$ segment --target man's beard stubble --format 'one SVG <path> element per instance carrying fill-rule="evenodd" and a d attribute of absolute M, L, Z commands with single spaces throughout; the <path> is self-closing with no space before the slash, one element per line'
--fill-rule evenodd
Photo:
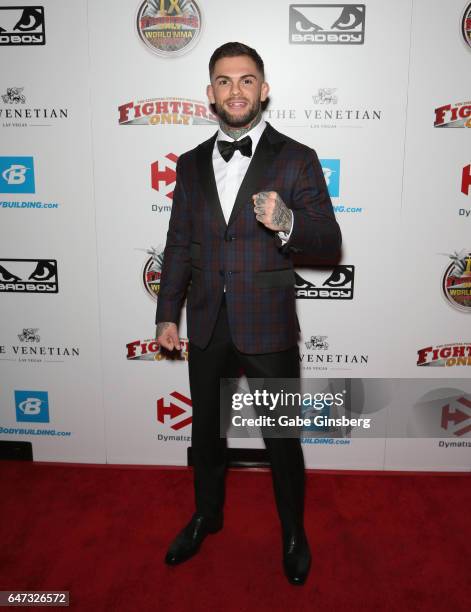
<path fill-rule="evenodd" d="M 216 103 L 215 104 L 216 113 L 219 119 L 230 128 L 242 128 L 247 126 L 252 123 L 255 118 L 258 117 L 261 111 L 261 102 L 259 101 L 249 108 L 246 114 L 235 118 L 227 112 L 223 106 Z"/>

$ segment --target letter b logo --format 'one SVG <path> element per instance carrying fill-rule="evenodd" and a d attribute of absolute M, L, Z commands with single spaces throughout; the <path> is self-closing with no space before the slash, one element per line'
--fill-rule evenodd
<path fill-rule="evenodd" d="M 35 193 L 35 187 L 34 166 L 33 157 L 0 157 L 0 193 Z"/>
<path fill-rule="evenodd" d="M 45 423 L 49 422 L 49 412 L 48 393 L 43 391 L 15 391 L 15 396 L 16 418 L 17 422 L 38 422 Z"/>
<path fill-rule="evenodd" d="M 20 165 L 12 165 L 2 173 L 2 176 L 6 182 L 10 185 L 16 185 L 23 184 L 26 179 L 26 173 L 28 169 L 24 166 Z"/>

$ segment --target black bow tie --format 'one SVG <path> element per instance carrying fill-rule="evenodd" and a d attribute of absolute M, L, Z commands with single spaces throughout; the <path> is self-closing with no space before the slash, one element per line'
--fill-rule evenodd
<path fill-rule="evenodd" d="M 246 136 L 240 140 L 231 141 L 219 140 L 217 143 L 218 148 L 221 155 L 226 162 L 229 162 L 233 155 L 236 150 L 239 150 L 243 156 L 252 157 L 252 141 L 250 136 Z"/>

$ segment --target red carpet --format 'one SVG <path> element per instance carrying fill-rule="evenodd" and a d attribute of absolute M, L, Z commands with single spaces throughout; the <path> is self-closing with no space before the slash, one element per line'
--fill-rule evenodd
<path fill-rule="evenodd" d="M 200 554 L 183 565 L 171 569 L 162 563 L 169 542 L 192 514 L 192 487 L 190 470 L 37 464 L 17 462 L 1 462 L 0 548 L 0 590 L 69 590 L 72 609 L 88 611 L 230 611 L 417 610 L 470 610 L 471 602 L 470 570 L 471 566 L 470 475 L 406 475 L 310 473 L 308 479 L 306 524 L 313 554 L 313 567 L 305 587 L 290 586 L 282 574 L 280 538 L 269 473 L 258 471 L 231 471 L 228 478 L 225 530 L 206 539 Z"/>

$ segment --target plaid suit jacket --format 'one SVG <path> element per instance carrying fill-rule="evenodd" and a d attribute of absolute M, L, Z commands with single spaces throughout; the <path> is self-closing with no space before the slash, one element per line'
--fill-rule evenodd
<path fill-rule="evenodd" d="M 239 351 L 246 353 L 258 354 L 285 350 L 297 344 L 299 328 L 295 305 L 295 282 L 291 253 L 297 252 L 328 257 L 337 254 L 341 243 L 341 233 L 335 218 L 320 164 L 315 151 L 280 133 L 267 123 L 240 188 L 229 221 L 226 225 L 219 199 L 212 164 L 212 154 L 216 135 L 180 157 L 177 166 L 177 176 L 162 268 L 156 316 L 156 322 L 178 322 L 181 308 L 187 292 L 187 328 L 189 340 L 201 349 L 206 347 L 213 331 L 225 287 L 228 318 L 232 339 Z M 260 191 L 276 191 L 293 213 L 294 223 L 290 239 L 283 245 L 278 235 L 256 220 L 251 196 Z"/>

